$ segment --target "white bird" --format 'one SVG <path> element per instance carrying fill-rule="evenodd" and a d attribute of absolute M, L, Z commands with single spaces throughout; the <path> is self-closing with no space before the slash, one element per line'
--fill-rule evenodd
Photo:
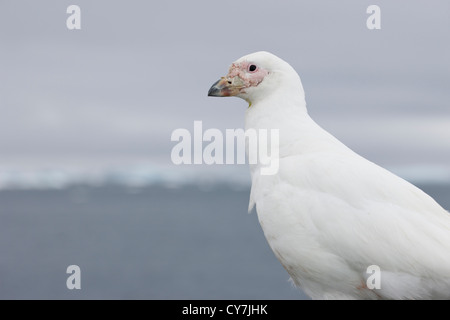
<path fill-rule="evenodd" d="M 208 96 L 237 96 L 250 103 L 245 116 L 245 129 L 279 129 L 279 168 L 275 175 L 261 175 L 261 162 L 250 166 L 252 182 L 249 210 L 255 205 L 259 221 L 268 242 L 275 255 L 289 274 L 293 283 L 314 299 L 450 299 L 450 214 L 428 195 L 410 183 L 356 154 L 313 121 L 307 113 L 304 90 L 299 76 L 288 63 L 268 52 L 258 52 L 242 57 L 232 64 L 227 75 L 215 83 L 208 92 Z"/>

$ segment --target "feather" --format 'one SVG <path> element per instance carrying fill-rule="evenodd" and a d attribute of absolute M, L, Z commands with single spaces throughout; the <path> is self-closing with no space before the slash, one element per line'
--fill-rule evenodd
<path fill-rule="evenodd" d="M 275 255 L 289 274 L 293 283 L 314 299 L 450 299 L 450 214 L 423 191 L 399 177 L 356 154 L 313 121 L 307 112 L 304 92 L 300 78 L 294 69 L 283 60 L 267 52 L 258 52 L 242 57 L 232 64 L 236 67 L 252 64 L 265 71 L 264 78 L 254 86 L 250 85 L 236 95 L 251 103 L 245 114 L 246 130 L 279 130 L 279 169 L 274 175 L 262 175 L 260 163 L 250 165 L 252 179 L 249 212 L 255 204 L 259 221 L 269 244 Z M 380 288 L 369 288 L 367 284 L 370 275 L 367 271 L 372 264 L 380 268 Z M 252 74 L 242 73 L 243 81 Z"/>

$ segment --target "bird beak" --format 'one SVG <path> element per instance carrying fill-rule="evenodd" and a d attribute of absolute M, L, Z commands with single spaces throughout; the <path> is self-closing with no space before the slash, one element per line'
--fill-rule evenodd
<path fill-rule="evenodd" d="M 227 79 L 226 77 L 223 77 L 212 85 L 208 92 L 208 96 L 222 97 L 233 96 L 234 96 L 240 93 L 240 90 L 244 87 L 243 85 L 243 81 L 237 76 L 231 79 Z"/>

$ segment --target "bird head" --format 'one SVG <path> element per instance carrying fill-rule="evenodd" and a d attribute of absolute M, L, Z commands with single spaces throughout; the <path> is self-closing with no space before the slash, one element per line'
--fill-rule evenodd
<path fill-rule="evenodd" d="M 228 74 L 217 81 L 212 85 L 208 92 L 208 96 L 223 97 L 236 96 L 245 100 L 251 105 L 255 102 L 268 96 L 282 89 L 291 88 L 293 84 L 297 90 L 300 88 L 303 95 L 303 89 L 298 75 L 292 67 L 283 60 L 268 52 L 260 51 L 242 57 L 232 63 L 228 70 Z"/>

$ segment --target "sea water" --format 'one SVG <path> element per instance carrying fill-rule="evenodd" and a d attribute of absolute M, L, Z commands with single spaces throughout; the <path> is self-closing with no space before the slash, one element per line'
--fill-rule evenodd
<path fill-rule="evenodd" d="M 0 299 L 308 299 L 303 293 L 288 282 L 289 277 L 271 251 L 264 237 L 255 213 L 247 214 L 249 192 L 248 188 L 237 190 L 225 185 L 210 186 L 206 188 L 191 186 L 172 188 L 157 186 L 134 188 L 119 186 L 109 186 L 97 187 L 78 185 L 59 190 L 0 190 Z M 432 196 L 446 209 L 450 209 L 450 185 L 427 185 L 420 187 Z M 67 267 L 72 265 L 80 266 L 80 289 L 67 289 L 66 280 L 71 274 L 66 273 Z"/>

